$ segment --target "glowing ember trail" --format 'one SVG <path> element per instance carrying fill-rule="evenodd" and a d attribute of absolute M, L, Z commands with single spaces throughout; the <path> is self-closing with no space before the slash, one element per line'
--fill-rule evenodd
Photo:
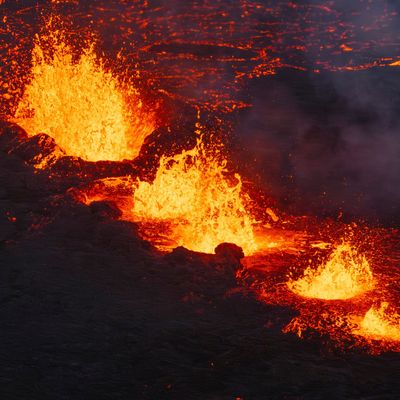
<path fill-rule="evenodd" d="M 353 332 L 364 337 L 371 339 L 379 340 L 400 341 L 400 315 L 396 311 L 390 310 L 389 303 L 385 302 L 382 302 L 379 308 L 374 306 L 369 309 L 360 323 L 360 328 Z"/>
<path fill-rule="evenodd" d="M 15 114 L 15 120 L 32 136 L 40 132 L 46 133 L 54 138 L 59 146 L 69 155 L 80 157 L 88 161 L 133 159 L 137 156 L 145 138 L 154 130 L 153 118 L 143 112 L 141 102 L 136 91 L 120 81 L 105 69 L 101 59 L 96 56 L 93 43 L 87 43 L 87 47 L 83 49 L 80 55 L 76 56 L 61 30 L 55 29 L 53 19 L 47 25 L 50 33 L 36 37 L 32 57 L 32 67 L 29 81 Z"/>
<path fill-rule="evenodd" d="M 288 287 L 295 293 L 304 297 L 324 299 L 328 300 L 341 299 L 348 299 L 361 294 L 373 288 L 374 284 L 373 276 L 367 259 L 361 255 L 347 243 L 342 243 L 336 247 L 326 263 L 321 265 L 316 270 L 310 267 L 305 270 L 304 276 L 297 280 L 289 280 Z"/>
<path fill-rule="evenodd" d="M 223 242 L 234 243 L 242 247 L 246 254 L 250 254 L 257 249 L 253 232 L 253 219 L 247 211 L 245 205 L 245 197 L 242 191 L 241 177 L 235 173 L 233 183 L 226 178 L 226 162 L 216 149 L 207 150 L 200 136 L 195 147 L 176 156 L 162 158 L 154 182 L 150 183 L 142 181 L 137 182 L 134 195 L 134 213 L 140 220 L 170 221 L 173 226 L 173 237 L 177 244 L 184 246 L 191 250 L 212 253 L 217 245 Z"/>

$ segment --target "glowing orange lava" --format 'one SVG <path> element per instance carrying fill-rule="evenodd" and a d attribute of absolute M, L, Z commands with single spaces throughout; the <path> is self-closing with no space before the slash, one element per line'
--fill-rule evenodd
<path fill-rule="evenodd" d="M 30 79 L 15 114 L 15 120 L 32 136 L 42 131 L 53 137 L 57 143 L 68 155 L 80 157 L 89 161 L 134 159 L 138 154 L 145 138 L 155 129 L 152 117 L 144 113 L 138 93 L 128 85 L 123 83 L 104 67 L 102 60 L 96 56 L 93 43 L 87 43 L 87 47 L 81 50 L 81 54 L 75 55 L 62 30 L 55 28 L 56 23 L 51 19 L 47 26 L 49 33 L 36 36 L 32 57 L 32 68 L 30 74 Z"/>
<path fill-rule="evenodd" d="M 381 340 L 400 341 L 400 314 L 393 310 L 391 308 L 387 302 L 382 302 L 380 307 L 372 306 L 367 312 L 361 322 L 359 328 L 353 332 L 370 339 Z"/>
<path fill-rule="evenodd" d="M 176 243 L 189 249 L 208 253 L 212 253 L 217 245 L 223 242 L 234 243 L 242 247 L 246 254 L 252 253 L 257 249 L 253 231 L 253 219 L 246 209 L 246 198 L 242 190 L 241 176 L 235 174 L 232 182 L 227 179 L 226 161 L 221 155 L 217 149 L 210 150 L 206 148 L 200 136 L 194 148 L 173 157 L 162 157 L 155 179 L 152 183 L 138 181 L 135 187 L 133 212 L 140 220 L 169 221 L 173 223 L 173 236 Z"/>
<path fill-rule="evenodd" d="M 374 280 L 369 263 L 365 257 L 361 255 L 348 243 L 342 243 L 335 248 L 326 263 L 322 264 L 316 269 L 309 267 L 305 270 L 303 277 L 297 280 L 290 280 L 287 284 L 290 289 L 295 293 L 304 297 L 324 299 L 328 300 L 341 299 L 348 299 L 361 294 L 373 288 L 374 284 Z"/>
<path fill-rule="evenodd" d="M 395 61 L 389 64 L 389 66 L 395 67 L 400 66 L 400 60 L 396 60 L 398 61 Z"/>

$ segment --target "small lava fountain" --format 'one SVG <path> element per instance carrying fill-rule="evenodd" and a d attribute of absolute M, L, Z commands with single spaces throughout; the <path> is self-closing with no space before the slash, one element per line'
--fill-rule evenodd
<path fill-rule="evenodd" d="M 89 161 L 134 159 L 138 154 L 145 138 L 155 129 L 152 117 L 144 112 L 138 92 L 127 84 L 123 82 L 106 69 L 103 62 L 95 53 L 93 41 L 86 40 L 86 48 L 81 49 L 81 53 L 77 56 L 69 44 L 64 31 L 58 28 L 59 20 L 51 17 L 46 25 L 47 33 L 40 35 L 36 35 L 32 55 L 32 67 L 30 73 L 30 80 L 15 113 L 15 121 L 20 125 L 32 136 L 40 132 L 45 133 L 54 138 L 57 143 L 68 155 L 80 157 Z"/>
<path fill-rule="evenodd" d="M 139 180 L 136 184 L 134 195 L 134 213 L 140 220 L 171 221 L 173 225 L 173 231 L 172 235 L 177 244 L 196 251 L 212 253 L 217 245 L 223 242 L 230 242 L 241 246 L 247 255 L 257 250 L 253 229 L 254 220 L 246 208 L 246 203 L 248 199 L 242 191 L 242 182 L 239 174 L 234 174 L 233 179 L 228 179 L 227 163 L 216 146 L 209 150 L 204 143 L 200 135 L 195 147 L 172 157 L 162 157 L 155 179 L 152 183 Z"/>
<path fill-rule="evenodd" d="M 394 310 L 390 306 L 388 302 L 382 302 L 379 307 L 373 306 L 369 309 L 360 323 L 360 327 L 353 332 L 368 339 L 380 340 L 400 341 L 400 314 Z"/>
<path fill-rule="evenodd" d="M 297 280 L 289 280 L 288 287 L 295 293 L 304 297 L 330 300 L 343 299 L 341 300 L 349 299 L 372 289 L 374 285 L 373 275 L 368 261 L 364 255 L 360 255 L 349 243 L 342 243 L 335 248 L 326 263 L 322 264 L 316 269 L 309 267 L 305 270 L 303 277 Z"/>

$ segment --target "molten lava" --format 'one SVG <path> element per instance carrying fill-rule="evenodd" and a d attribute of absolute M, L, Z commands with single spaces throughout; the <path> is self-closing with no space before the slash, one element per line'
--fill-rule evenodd
<path fill-rule="evenodd" d="M 89 161 L 134 159 L 138 154 L 145 138 L 155 129 L 152 117 L 144 113 L 138 93 L 128 85 L 123 83 L 104 67 L 102 60 L 96 56 L 93 43 L 88 43 L 79 55 L 74 54 L 72 47 L 68 44 L 63 31 L 55 28 L 52 18 L 47 25 L 49 33 L 36 36 L 32 57 L 32 68 L 30 74 L 30 79 L 15 114 L 16 121 L 32 136 L 42 131 L 54 138 L 59 146 L 69 155 L 80 157 Z"/>
<path fill-rule="evenodd" d="M 288 287 L 295 293 L 304 297 L 324 299 L 328 300 L 341 299 L 348 299 L 361 294 L 373 288 L 374 284 L 374 280 L 369 263 L 365 257 L 361 255 L 348 243 L 342 243 L 335 248 L 326 263 L 322 264 L 316 269 L 310 267 L 305 270 L 304 276 L 297 280 L 289 280 Z"/>
<path fill-rule="evenodd" d="M 331 6 L 297 5 L 293 2 L 277 1 L 272 7 L 264 7 L 247 0 L 236 2 L 182 2 L 176 13 L 170 14 L 168 2 L 128 2 L 120 0 L 111 5 L 109 1 L 83 2 L 76 0 L 51 0 L 51 10 L 44 4 L 22 9 L 17 13 L 11 6 L 2 20 L 4 25 L 0 32 L 0 110 L 7 118 L 11 115 L 32 136 L 42 131 L 53 137 L 64 153 L 91 161 L 132 159 L 136 157 L 145 139 L 155 128 L 154 117 L 144 110 L 140 96 L 130 83 L 113 73 L 95 51 L 94 40 L 87 39 L 76 49 L 77 43 L 71 41 L 57 19 L 50 19 L 46 32 L 34 37 L 37 27 L 32 22 L 40 7 L 49 12 L 59 9 L 64 13 L 74 13 L 74 23 L 79 33 L 95 19 L 108 44 L 135 58 L 141 67 L 140 76 L 152 87 L 156 87 L 174 103 L 174 111 L 183 102 L 186 106 L 196 104 L 205 110 L 232 113 L 250 106 L 251 96 L 242 96 L 249 81 L 276 73 L 281 68 L 319 74 L 324 71 L 357 71 L 380 67 L 400 67 L 397 42 L 390 27 L 394 17 L 389 7 L 370 15 L 378 35 L 365 37 L 367 27 L 354 24 L 351 18 L 341 18 L 343 10 Z M 348 339 L 400 341 L 400 316 L 385 303 L 364 313 L 371 303 L 380 304 L 389 284 L 374 279 L 368 259 L 346 242 L 337 245 L 325 263 L 315 264 L 315 253 L 331 247 L 331 239 L 320 238 L 306 217 L 284 217 L 267 207 L 264 226 L 258 226 L 249 209 L 249 199 L 243 191 L 241 176 L 230 173 L 219 147 L 206 145 L 199 131 L 196 147 L 171 157 L 163 156 L 154 181 L 135 180 L 135 171 L 142 176 L 147 172 L 139 167 L 146 165 L 148 160 L 129 169 L 101 173 L 105 178 L 92 182 L 83 191 L 77 190 L 76 197 L 101 216 L 126 219 L 139 221 L 144 238 L 163 250 L 182 245 L 192 250 L 211 253 L 220 242 L 232 242 L 241 246 L 249 257 L 246 271 L 242 271 L 244 284 L 253 280 L 251 286 L 262 301 L 292 307 L 300 313 L 283 330 L 302 337 L 312 330 L 341 343 Z M 301 277 L 287 279 L 287 265 L 301 263 L 305 254 L 314 260 Z M 29 56 L 33 38 L 32 64 L 27 83 L 18 81 L 27 69 L 25 51 Z M 35 167 L 44 168 L 57 154 L 40 154 Z M 130 75 L 139 74 L 136 63 L 125 63 L 124 68 Z M 371 58 L 372 53 L 383 48 L 382 58 Z M 389 271 L 393 287 L 398 287 L 394 271 Z M 15 222 L 17 218 L 10 214 L 8 222 Z M 369 297 L 360 295 L 374 288 Z M 378 262 L 376 268 L 377 277 L 381 276 Z M 312 299 L 352 301 L 321 301 Z"/>
<path fill-rule="evenodd" d="M 155 179 L 152 183 L 138 181 L 135 188 L 133 213 L 141 220 L 170 221 L 173 225 L 173 237 L 177 244 L 184 246 L 191 250 L 212 253 L 217 245 L 223 242 L 230 242 L 241 246 L 246 254 L 252 253 L 257 249 L 253 231 L 253 219 L 246 209 L 246 197 L 242 190 L 241 176 L 235 174 L 232 182 L 226 177 L 227 171 L 226 162 L 217 149 L 210 150 L 206 148 L 200 136 L 196 146 L 192 149 L 175 156 L 162 158 Z"/>
<path fill-rule="evenodd" d="M 388 302 L 382 302 L 379 308 L 374 306 L 369 309 L 362 320 L 359 328 L 353 332 L 370 339 L 396 341 L 400 341 L 400 314 L 393 310 L 391 310 Z"/>

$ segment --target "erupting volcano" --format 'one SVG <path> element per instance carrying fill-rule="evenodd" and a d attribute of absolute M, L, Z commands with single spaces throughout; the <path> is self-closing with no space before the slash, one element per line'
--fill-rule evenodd
<path fill-rule="evenodd" d="M 6 399 L 194 399 L 396 399 L 400 390 L 396 372 L 400 366 L 400 193 L 398 181 L 400 143 L 399 6 L 389 0 L 319 1 L 253 0 L 173 1 L 0 0 L 0 269 L 3 360 L 0 383 Z"/>

